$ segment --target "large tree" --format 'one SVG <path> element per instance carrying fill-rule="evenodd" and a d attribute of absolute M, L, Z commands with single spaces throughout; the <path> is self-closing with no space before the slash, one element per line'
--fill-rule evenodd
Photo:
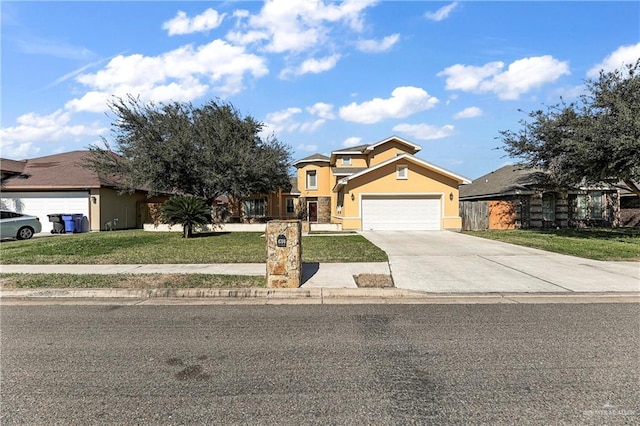
<path fill-rule="evenodd" d="M 506 151 L 511 157 L 523 160 L 526 165 L 539 167 L 550 172 L 550 177 L 560 184 L 570 184 L 606 182 L 615 183 L 622 181 L 640 197 L 640 94 L 640 59 L 635 63 L 611 72 L 601 71 L 598 79 L 590 79 L 585 82 L 585 93 L 576 101 L 568 104 L 564 102 L 546 109 L 534 111 L 528 114 L 528 119 L 520 121 L 521 128 L 516 132 L 508 130 L 499 133 Z"/>
<path fill-rule="evenodd" d="M 291 158 L 290 148 L 271 136 L 263 139 L 260 134 L 264 125 L 250 116 L 243 117 L 232 104 L 213 99 L 200 107 L 187 103 L 143 103 L 138 99 L 130 96 L 124 99 L 118 97 L 108 105 L 116 119 L 112 122 L 113 141 L 103 138 L 104 147 L 94 145 L 90 147 L 90 160 L 87 166 L 103 174 L 115 176 L 121 184 L 123 192 L 145 187 L 150 193 L 178 193 L 198 196 L 210 201 L 220 195 L 225 194 L 242 197 L 258 193 L 267 193 L 289 185 L 288 169 Z"/>

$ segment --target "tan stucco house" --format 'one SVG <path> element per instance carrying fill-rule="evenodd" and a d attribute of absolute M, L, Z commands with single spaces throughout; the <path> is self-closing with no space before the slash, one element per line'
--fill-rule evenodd
<path fill-rule="evenodd" d="M 462 222 L 459 214 L 458 185 L 472 183 L 469 179 L 418 158 L 414 155 L 421 150 L 420 146 L 396 136 L 392 136 L 373 144 L 356 146 L 331 152 L 330 158 L 318 153 L 294 162 L 297 172 L 298 205 L 305 213 L 305 218 L 312 223 L 332 223 L 340 225 L 344 230 L 461 230 Z"/>

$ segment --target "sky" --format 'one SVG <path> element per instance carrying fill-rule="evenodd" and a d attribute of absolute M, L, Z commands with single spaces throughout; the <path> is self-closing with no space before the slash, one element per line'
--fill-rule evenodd
<path fill-rule="evenodd" d="M 422 146 L 417 157 L 472 179 L 515 161 L 507 157 L 498 138 L 501 130 L 518 130 L 527 112 L 575 99 L 583 92 L 585 79 L 597 78 L 601 70 L 610 71 L 640 59 L 640 1 L 596 2 L 374 1 L 271 0 L 264 2 L 242 1 L 163 1 L 63 2 L 1 1 L 1 40 L 1 157 L 17 160 L 82 149 L 113 139 L 109 102 L 132 95 L 147 103 L 189 102 L 197 106 L 215 98 L 232 104 L 244 116 L 250 116 L 264 123 L 263 136 L 273 135 L 292 149 L 294 160 L 316 153 L 325 154 L 354 145 L 371 144 L 395 135 Z"/>

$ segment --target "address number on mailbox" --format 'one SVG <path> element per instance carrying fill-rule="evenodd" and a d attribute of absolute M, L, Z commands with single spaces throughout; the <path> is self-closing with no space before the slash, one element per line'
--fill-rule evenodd
<path fill-rule="evenodd" d="M 285 235 L 280 234 L 277 238 L 277 247 L 286 247 L 287 243 L 287 239 Z"/>

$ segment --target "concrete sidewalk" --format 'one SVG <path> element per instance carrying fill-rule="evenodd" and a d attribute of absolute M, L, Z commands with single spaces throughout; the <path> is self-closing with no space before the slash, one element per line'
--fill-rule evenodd
<path fill-rule="evenodd" d="M 46 273 L 63 274 L 199 274 L 232 275 L 266 276 L 266 265 L 262 263 L 226 263 L 224 264 L 135 264 L 111 265 L 0 265 L 0 273 L 19 273 L 42 274 Z M 389 265 L 385 262 L 377 262 L 375 263 L 303 263 L 303 271 L 302 288 L 357 288 L 353 275 L 374 274 L 390 275 Z"/>

